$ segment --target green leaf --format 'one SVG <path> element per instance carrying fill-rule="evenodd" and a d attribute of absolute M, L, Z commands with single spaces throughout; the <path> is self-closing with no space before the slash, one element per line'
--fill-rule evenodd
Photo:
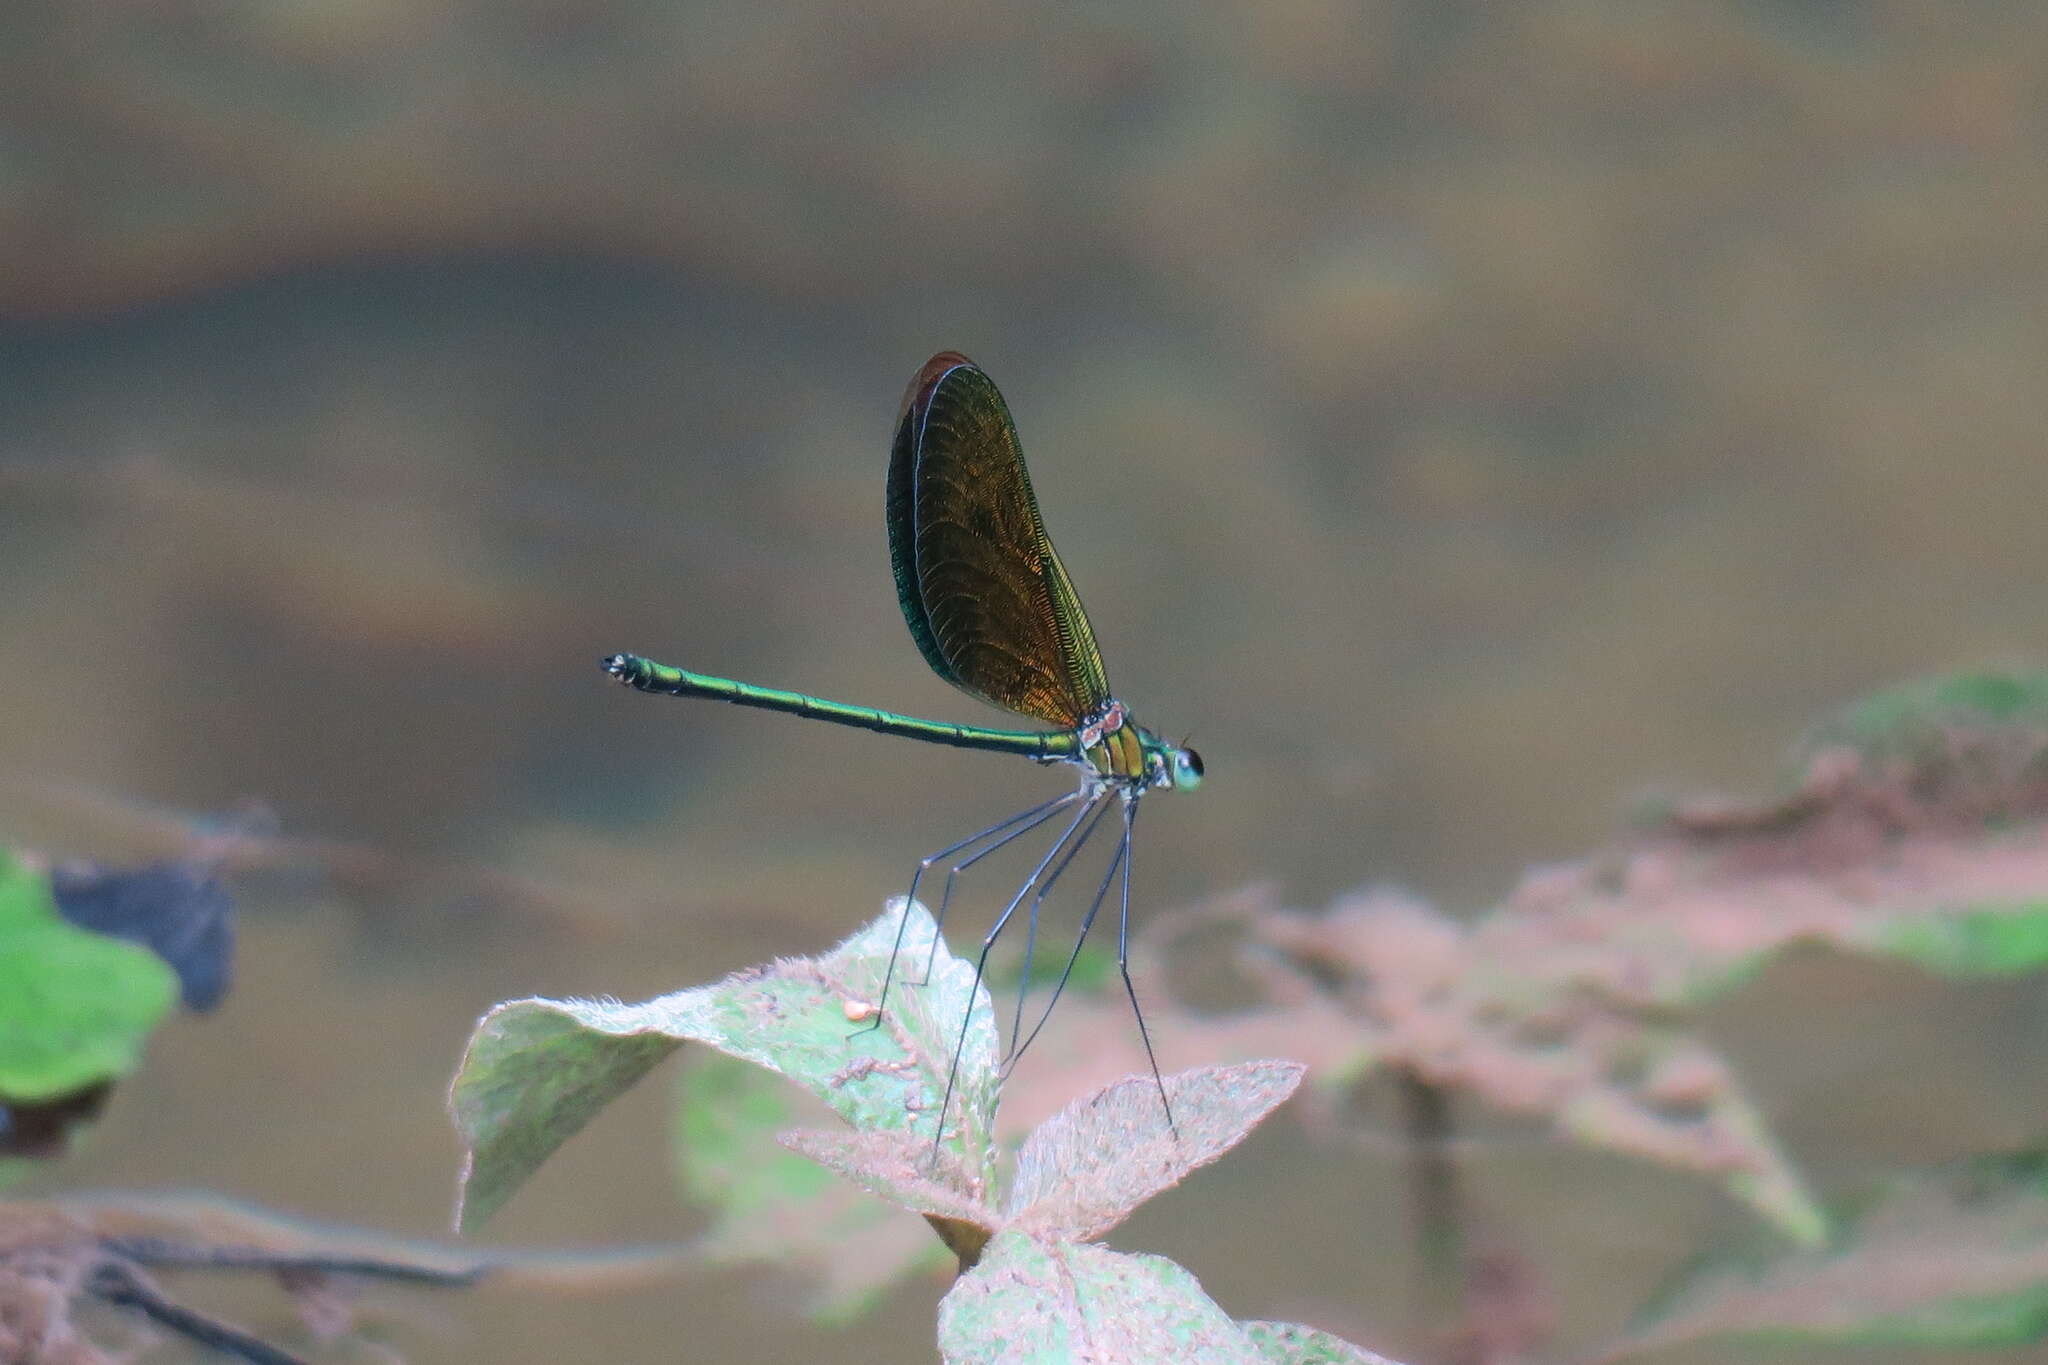
<path fill-rule="evenodd" d="M 2048 1158 L 2031 1155 L 1989 1158 L 1897 1181 L 1848 1220 L 1835 1246 L 1764 1260 L 1710 1262 L 1686 1274 L 1638 1329 L 1598 1357 L 1611 1361 L 1700 1340 L 1814 1345 L 1987 1347 L 2039 1342 L 2048 1332 Z"/>
<path fill-rule="evenodd" d="M 2006 906 L 1978 908 L 1895 921 L 1879 926 L 1866 943 L 1869 950 L 1901 956 L 1931 971 L 1951 976 L 2008 975 L 2034 970 L 2048 963 L 2048 901 L 2038 900 Z"/>
<path fill-rule="evenodd" d="M 1262 1357 L 1250 1337 L 1204 1294 L 1192 1275 L 1164 1257 L 1120 1253 L 1090 1244 L 1043 1240 L 1014 1229 L 997 1235 L 988 1245 L 979 1264 L 961 1276 L 939 1307 L 939 1343 L 943 1359 L 956 1365 L 1059 1365 L 1078 1360 L 1171 1361 L 1178 1365 L 1236 1365 Z"/>
<path fill-rule="evenodd" d="M 915 1219 L 832 1176 L 831 1171 L 778 1143 L 776 1135 L 813 1116 L 818 1107 L 771 1073 L 733 1058 L 709 1053 L 683 1069 L 679 1083 L 674 1152 L 680 1185 L 693 1199 L 716 1209 L 716 1217 L 699 1250 L 718 1263 L 771 1263 L 805 1270 L 817 1286 L 804 1308 L 823 1321 L 846 1321 L 872 1308 L 885 1288 L 911 1275 L 950 1264 L 952 1259 Z M 917 1143 L 919 1156 L 929 1156 L 929 1140 Z"/>
<path fill-rule="evenodd" d="M 814 1197 L 831 1186 L 831 1177 L 811 1163 L 774 1145 L 772 1138 L 801 1118 L 793 1092 L 755 1066 L 727 1056 L 710 1055 L 683 1070 L 677 1088 L 675 1159 L 682 1188 L 693 1198 L 715 1206 L 730 1218 L 746 1219 L 781 1205 Z"/>
<path fill-rule="evenodd" d="M 61 918 L 51 897 L 48 878 L 0 852 L 0 1102 L 28 1105 L 48 1102 L 130 1074 L 138 1066 L 146 1038 L 177 999 L 178 981 L 170 967 L 146 948 L 75 927 Z"/>
<path fill-rule="evenodd" d="M 157 953 L 178 975 L 184 1007 L 201 1013 L 214 1009 L 227 994 L 232 977 L 235 938 L 233 901 L 208 861 L 171 860 L 126 869 L 74 862 L 52 868 L 49 889 L 60 916 L 76 927 L 135 943 Z"/>
<path fill-rule="evenodd" d="M 1940 755 L 1948 735 L 1958 730 L 2048 728 L 2048 673 L 1990 670 L 1982 672 L 1940 676 L 1905 683 L 1850 704 L 1841 714 L 1817 727 L 1807 740 L 1808 747 L 1845 743 L 1869 757 L 1918 761 Z"/>
<path fill-rule="evenodd" d="M 611 1001 L 533 999 L 498 1005 L 479 1022 L 451 1088 L 451 1112 L 466 1149 L 458 1224 L 473 1229 L 494 1213 L 555 1149 L 683 1042 L 695 1040 L 778 1073 L 812 1092 L 858 1129 L 934 1132 L 956 1047 L 961 1056 L 942 1141 L 978 1198 L 993 1175 L 994 1146 L 990 1136 L 996 1089 L 996 1034 L 987 993 L 974 990 L 972 966 L 947 952 L 922 906 L 899 903 L 824 957 L 783 961 L 733 974 L 722 981 L 630 1006 Z M 900 961 L 884 1017 L 875 1017 L 885 975 L 900 943 Z M 909 977 L 931 962 L 927 984 L 911 987 Z"/>

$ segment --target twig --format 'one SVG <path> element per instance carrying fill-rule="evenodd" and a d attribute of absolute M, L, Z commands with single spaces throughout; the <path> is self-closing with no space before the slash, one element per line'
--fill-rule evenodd
<path fill-rule="evenodd" d="M 86 1292 L 108 1303 L 138 1311 L 152 1321 L 186 1339 L 254 1365 L 307 1365 L 300 1357 L 290 1355 L 249 1334 L 216 1319 L 187 1308 L 166 1298 L 135 1265 L 119 1258 L 107 1260 L 93 1270 L 86 1283 Z"/>

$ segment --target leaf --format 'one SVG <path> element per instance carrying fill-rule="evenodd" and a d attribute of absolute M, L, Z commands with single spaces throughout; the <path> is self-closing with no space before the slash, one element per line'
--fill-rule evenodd
<path fill-rule="evenodd" d="M 1262 1321 L 1247 1321 L 1240 1324 L 1247 1336 L 1260 1351 L 1259 1360 L 1274 1362 L 1278 1365 L 1399 1365 L 1390 1359 L 1323 1332 L 1299 1325 Z"/>
<path fill-rule="evenodd" d="M 1228 901 L 1176 924 L 1155 922 L 1146 942 L 1148 958 L 1166 955 L 1156 935 L 1192 926 L 1205 932 L 1219 921 L 1237 922 L 1245 934 L 1244 960 L 1272 996 L 1290 1004 L 1196 1023 L 1215 1042 L 1227 1042 L 1231 1026 L 1249 1037 L 1314 1036 L 1327 1079 L 1353 1077 L 1372 1067 L 1401 1066 L 1431 1085 L 1467 1092 L 1506 1111 L 1545 1117 L 1572 1140 L 1707 1174 L 1796 1240 L 1812 1243 L 1824 1236 L 1824 1219 L 1726 1061 L 1704 1043 L 1663 1023 L 1649 1010 L 1606 998 L 1582 979 L 1580 970 L 1631 950 L 1601 938 L 1542 937 L 1502 913 L 1469 928 L 1404 895 L 1383 891 L 1346 899 L 1320 917 L 1281 909 L 1267 896 Z M 1160 1032 L 1181 1033 L 1188 1016 L 1172 1015 Z M 1334 1025 L 1327 1019 L 1332 1005 L 1342 1005 Z"/>
<path fill-rule="evenodd" d="M 1164 1079 L 1176 1126 L 1169 1130 L 1153 1077 L 1131 1077 L 1074 1103 L 1031 1133 L 1021 1148 L 1005 1207 L 1012 1224 L 1037 1234 L 1092 1241 L 1121 1223 L 1137 1206 L 1228 1151 L 1298 1087 L 1306 1069 L 1297 1063 L 1269 1061 L 1195 1069 Z"/>
<path fill-rule="evenodd" d="M 185 1006 L 196 1011 L 211 1011 L 225 995 L 230 982 L 234 944 L 233 905 L 225 887 L 215 876 L 186 862 L 169 861 L 132 869 L 107 869 L 87 864 L 65 864 L 52 869 L 51 886 L 56 906 L 64 918 L 78 927 L 137 943 L 156 953 L 177 973 Z"/>
<path fill-rule="evenodd" d="M 767 1071 L 722 1054 L 707 1053 L 679 1072 L 673 1146 L 678 1177 L 687 1196 L 716 1210 L 713 1225 L 698 1244 L 704 1258 L 718 1264 L 769 1263 L 796 1270 L 815 1285 L 802 1307 L 821 1321 L 846 1321 L 870 1309 L 884 1289 L 909 1275 L 950 1265 L 952 1260 L 915 1218 L 872 1197 L 774 1140 L 776 1134 L 822 1113 L 822 1107 Z"/>
<path fill-rule="evenodd" d="M 108 1081 L 89 1085 L 52 1100 L 30 1103 L 0 1104 L 0 1154 L 32 1160 L 61 1156 L 68 1148 L 73 1131 L 98 1120 L 114 1085 Z M 19 1162 L 0 1161 L 0 1188 L 31 1170 L 26 1160 Z"/>
<path fill-rule="evenodd" d="M 1711 1264 L 1689 1273 L 1642 1326 L 1598 1357 L 1607 1362 L 1699 1340 L 1817 1345 L 1988 1347 L 2040 1341 L 2048 1335 L 2048 1156 L 2031 1154 L 2017 1158 L 1987 1159 L 1898 1181 L 1849 1223 L 1835 1246 L 1747 1265 Z"/>
<path fill-rule="evenodd" d="M 778 1140 L 786 1147 L 903 1208 L 926 1215 L 950 1218 L 991 1229 L 999 1222 L 992 1208 L 959 1194 L 959 1176 L 949 1171 L 945 1179 L 935 1172 L 932 1147 L 913 1134 L 895 1130 L 860 1133 L 794 1131 L 781 1133 Z M 944 1171 L 943 1152 L 938 1170 Z"/>
<path fill-rule="evenodd" d="M 1802 742 L 1805 770 L 1791 795 L 1758 805 L 1699 801 L 1680 805 L 1641 839 L 1593 858 L 1531 874 L 1479 932 L 1499 962 L 1518 954 L 1535 974 L 1554 975 L 1568 967 L 1576 980 L 1616 1001 L 1665 1006 L 1690 1004 L 1739 984 L 1769 955 L 1800 941 L 1906 956 L 1947 972 L 2012 972 L 2048 963 L 2048 674 L 1992 673 L 1927 680 L 1860 702 Z"/>
<path fill-rule="evenodd" d="M 1295 1063 L 1263 1062 L 1201 1069 L 1165 1078 L 1164 1085 L 1175 1111 L 1178 1132 L 1168 1129 L 1152 1077 L 1130 1077 L 1078 1101 L 1026 1138 L 1001 1215 L 983 1201 L 962 1196 L 960 1175 L 934 1167 L 932 1147 L 916 1135 L 899 1131 L 852 1133 L 784 1132 L 778 1140 L 884 1199 L 925 1216 L 966 1266 L 974 1263 L 995 1230 L 1013 1226 L 1048 1239 L 1098 1237 L 1124 1220 L 1137 1205 L 1222 1155 L 1298 1087 L 1305 1068 Z"/>
<path fill-rule="evenodd" d="M 2023 770 L 2029 754 L 2038 755 L 2040 739 L 2048 735 L 2048 674 L 2023 670 L 1988 670 L 1915 680 L 1855 702 L 1813 730 L 1802 746 L 1809 755 L 1842 745 L 1853 749 L 1866 759 L 1904 765 L 1921 775 L 1923 786 L 1944 769 L 1956 774 L 1963 765 L 1977 764 L 1980 772 L 1998 770 L 1982 766 L 1985 737 L 2006 736 L 2004 751 L 2016 755 Z"/>
<path fill-rule="evenodd" d="M 172 970 L 146 948 L 72 926 L 60 916 L 50 894 L 48 879 L 0 852 L 0 1103 L 15 1111 L 64 1102 L 127 1075 L 139 1065 L 143 1043 L 176 999 L 177 983 Z M 18 1116 L 10 1124 L 18 1130 L 25 1122 Z"/>
<path fill-rule="evenodd" d="M 684 1041 L 695 1040 L 779 1073 L 816 1095 L 857 1128 L 933 1132 L 952 1059 L 966 1029 L 943 1145 L 956 1156 L 966 1196 L 978 1199 L 991 1180 L 994 1149 L 989 1135 L 996 1088 L 995 1031 L 987 993 L 972 993 L 973 968 L 945 950 L 924 907 L 900 902 L 824 957 L 786 960 L 633 1006 L 607 1001 L 533 999 L 498 1005 L 479 1022 L 454 1080 L 449 1105 L 466 1150 L 457 1225 L 479 1227 L 565 1140 Z M 885 1014 L 874 1028 L 859 1023 L 871 1017 L 900 934 L 901 961 Z M 929 983 L 913 988 L 903 978 L 931 957 Z"/>
<path fill-rule="evenodd" d="M 2048 673 L 1986 672 L 1912 683 L 1851 707 L 1802 742 L 1804 772 L 1790 794 L 1764 803 L 1690 802 L 1671 809 L 1661 823 L 1613 849 L 1528 873 L 1499 909 L 1468 924 L 1390 891 L 1349 898 L 1322 917 L 1281 910 L 1268 895 L 1149 925 L 1140 956 L 1164 960 L 1166 936 L 1235 923 L 1244 937 L 1240 966 L 1272 1004 L 1215 1021 L 1185 1013 L 1165 1019 L 1162 1035 L 1201 1040 L 1211 1057 L 1245 1056 L 1253 1038 L 1293 1032 L 1318 1048 L 1316 1080 L 1325 1087 L 1376 1067 L 1399 1066 L 1432 1085 L 1469 1092 L 1505 1110 L 1544 1116 L 1574 1140 L 1709 1174 L 1794 1240 L 1812 1244 L 1825 1237 L 1826 1221 L 1725 1059 L 1676 1025 L 1674 1013 L 1740 986 L 1774 955 L 1803 942 L 1906 959 L 1949 975 L 2009 974 L 2048 966 Z"/>
<path fill-rule="evenodd" d="M 708 1054 L 680 1072 L 676 1089 L 674 1156 L 678 1178 L 688 1197 L 714 1205 L 726 1219 L 751 1220 L 778 1206 L 810 1199 L 833 1187 L 834 1182 L 813 1163 L 775 1146 L 774 1135 L 799 1120 L 802 1098 L 779 1079 L 748 1062 L 720 1054 Z"/>
<path fill-rule="evenodd" d="M 1863 946 L 1872 951 L 1904 957 L 1930 971 L 1956 977 L 2007 975 L 2035 970 L 2048 963 L 2048 900 L 1982 909 L 1963 908 L 1921 918 L 1909 918 L 1878 926 L 1863 939 Z"/>
<path fill-rule="evenodd" d="M 943 1360 L 961 1365 L 983 1361 L 995 1365 L 1065 1365 L 1074 1361 L 1172 1362 L 1176 1365 L 1236 1365 L 1262 1357 L 1247 1334 L 1204 1294 L 1191 1274 L 1163 1257 L 1120 1253 L 1089 1244 L 1043 1240 L 1021 1230 L 1006 1230 L 992 1239 L 979 1263 L 961 1276 L 939 1306 L 939 1343 Z"/>

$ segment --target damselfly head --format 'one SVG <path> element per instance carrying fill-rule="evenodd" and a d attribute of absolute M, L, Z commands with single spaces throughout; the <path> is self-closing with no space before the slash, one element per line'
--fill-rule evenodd
<path fill-rule="evenodd" d="M 1199 786 L 1204 773 L 1204 765 L 1198 753 L 1192 749 L 1163 740 L 1149 732 L 1140 731 L 1147 758 L 1147 785 L 1157 788 L 1190 791 Z"/>

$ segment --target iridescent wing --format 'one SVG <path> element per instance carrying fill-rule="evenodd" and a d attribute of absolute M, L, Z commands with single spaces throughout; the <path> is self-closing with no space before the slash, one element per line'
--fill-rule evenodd
<path fill-rule="evenodd" d="M 993 705 L 1064 728 L 1078 727 L 1110 697 L 1103 664 L 1083 607 L 1043 527 L 1011 416 L 993 381 L 965 357 L 948 351 L 932 357 L 911 382 L 900 410 L 887 487 L 887 520 L 894 571 L 903 614 L 923 656 L 939 676 Z"/>

